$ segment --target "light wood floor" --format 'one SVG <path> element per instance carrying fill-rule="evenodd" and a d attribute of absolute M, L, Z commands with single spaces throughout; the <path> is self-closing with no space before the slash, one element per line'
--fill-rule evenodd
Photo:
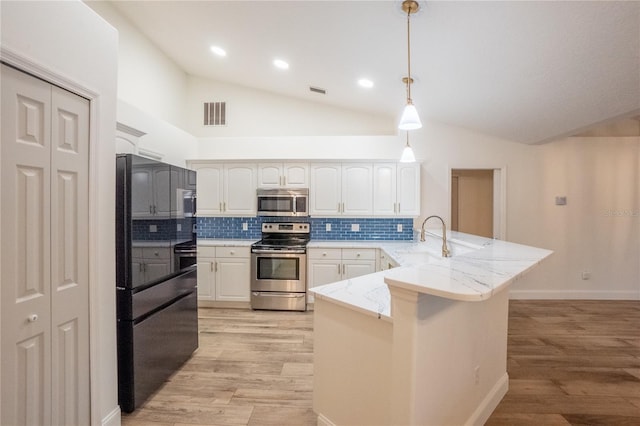
<path fill-rule="evenodd" d="M 510 301 L 508 356 L 509 391 L 486 425 L 640 425 L 640 302 L 600 301 Z M 200 308 L 200 348 L 189 362 L 178 372 L 142 408 L 122 418 L 124 426 L 234 425 L 316 425 L 312 408 L 312 336 L 312 313 L 277 312 Z"/>

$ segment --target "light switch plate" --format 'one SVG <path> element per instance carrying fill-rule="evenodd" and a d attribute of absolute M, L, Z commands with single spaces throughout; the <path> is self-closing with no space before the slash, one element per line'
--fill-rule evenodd
<path fill-rule="evenodd" d="M 403 230 L 403 225 L 401 224 L 397 224 L 397 232 L 402 232 Z"/>
<path fill-rule="evenodd" d="M 157 225 L 149 225 L 149 231 L 150 233 L 154 233 L 157 232 Z"/>
<path fill-rule="evenodd" d="M 331 223 L 326 223 L 325 228 L 325 229 L 327 232 L 331 231 Z"/>
<path fill-rule="evenodd" d="M 359 232 L 360 230 L 360 225 L 358 224 L 352 224 L 351 227 L 351 231 L 354 232 Z"/>
<path fill-rule="evenodd" d="M 555 204 L 558 205 L 566 205 L 567 203 L 567 197 L 565 196 L 556 196 L 555 199 Z"/>
<path fill-rule="evenodd" d="M 182 224 L 178 223 L 177 226 L 177 232 L 181 232 L 182 230 Z"/>
<path fill-rule="evenodd" d="M 248 229 L 248 223 L 244 222 L 243 224 L 242 222 L 242 229 L 243 231 L 247 231 Z"/>

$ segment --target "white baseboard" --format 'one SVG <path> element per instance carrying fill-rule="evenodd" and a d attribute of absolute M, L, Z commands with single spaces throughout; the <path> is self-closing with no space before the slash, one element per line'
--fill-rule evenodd
<path fill-rule="evenodd" d="M 500 402 L 507 392 L 509 379 L 506 372 L 495 384 L 487 396 L 483 399 L 474 412 L 465 423 L 466 426 L 484 425 Z"/>
<path fill-rule="evenodd" d="M 103 426 L 121 426 L 121 413 L 120 406 L 116 406 L 109 414 L 102 419 L 101 424 Z"/>
<path fill-rule="evenodd" d="M 579 291 L 577 290 L 512 290 L 509 295 L 510 299 L 518 300 L 521 299 L 543 299 L 594 300 L 640 300 L 640 289 L 636 291 L 612 291 L 590 290 Z"/>

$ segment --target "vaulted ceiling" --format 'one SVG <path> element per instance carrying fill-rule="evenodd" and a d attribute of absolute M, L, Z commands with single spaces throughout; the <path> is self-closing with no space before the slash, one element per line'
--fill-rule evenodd
<path fill-rule="evenodd" d="M 596 125 L 640 114 L 640 1 L 510 1 L 496 2 L 420 1 L 420 11 L 411 17 L 411 44 L 412 98 L 423 120 L 434 120 L 523 143 L 540 143 L 584 131 Z M 407 73 L 407 17 L 397 0 L 361 1 L 117 1 L 113 5 L 187 73 L 359 111 L 398 117 L 405 102 L 406 92 L 401 80 Z M 291 66 L 285 71 L 272 67 L 273 58 L 285 59 Z M 228 54 L 223 58 L 212 55 L 210 45 L 222 46 Z M 368 89 L 358 86 L 357 79 L 369 78 L 375 85 Z M 326 89 L 325 95 L 308 90 L 310 86 Z"/>

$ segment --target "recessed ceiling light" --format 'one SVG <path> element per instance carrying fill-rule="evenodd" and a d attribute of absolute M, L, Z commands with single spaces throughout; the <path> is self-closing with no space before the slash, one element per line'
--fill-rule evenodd
<path fill-rule="evenodd" d="M 372 88 L 374 85 L 373 81 L 370 80 L 365 78 L 363 78 L 358 80 L 358 84 L 362 87 L 367 88 Z"/>
<path fill-rule="evenodd" d="M 277 68 L 285 70 L 289 68 L 289 64 L 283 60 L 279 59 L 274 59 L 273 64 Z"/>
<path fill-rule="evenodd" d="M 223 57 L 227 55 L 226 51 L 220 47 L 218 46 L 211 46 L 210 49 L 213 53 L 219 56 Z"/>

